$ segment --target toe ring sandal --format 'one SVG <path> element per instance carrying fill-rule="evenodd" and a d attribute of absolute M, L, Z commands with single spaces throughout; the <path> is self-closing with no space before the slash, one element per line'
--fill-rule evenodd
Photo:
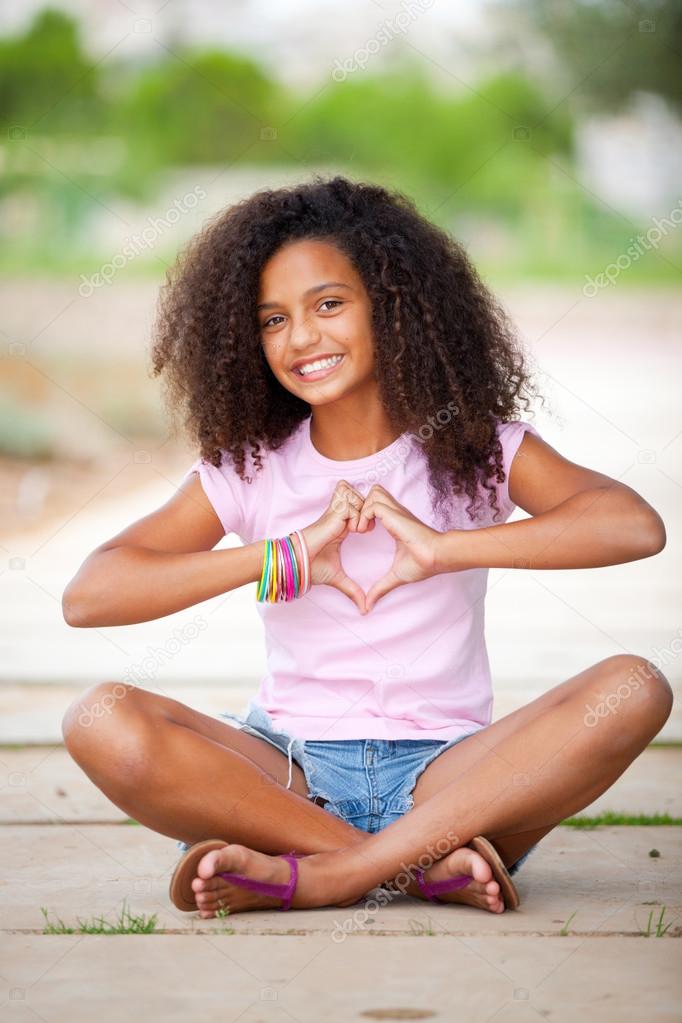
<path fill-rule="evenodd" d="M 170 882 L 169 895 L 172 903 L 179 909 L 188 913 L 199 910 L 191 883 L 196 876 L 196 868 L 198 863 L 208 851 L 224 847 L 229 844 L 222 840 L 204 840 L 193 845 L 185 853 L 176 866 Z M 291 901 L 296 888 L 298 877 L 297 859 L 305 856 L 293 850 L 280 856 L 289 862 L 291 870 L 290 881 L 286 884 L 276 884 L 257 881 L 239 874 L 218 871 L 215 876 L 219 876 L 237 886 L 245 888 L 263 895 L 282 899 L 282 904 L 278 907 L 272 907 L 281 910 L 291 909 Z"/>
<path fill-rule="evenodd" d="M 517 909 L 520 903 L 518 893 L 505 865 L 492 844 L 482 836 L 477 836 L 468 843 L 468 847 L 479 853 L 491 866 L 494 878 L 498 882 L 506 909 Z M 474 879 L 468 875 L 462 875 L 433 882 L 427 882 L 424 877 L 424 872 L 418 868 L 415 873 L 417 882 L 424 895 L 431 901 L 437 902 L 441 901 L 438 896 L 467 886 Z"/>

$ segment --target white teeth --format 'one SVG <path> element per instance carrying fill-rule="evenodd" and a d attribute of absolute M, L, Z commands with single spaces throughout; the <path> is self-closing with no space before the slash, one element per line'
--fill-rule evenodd
<path fill-rule="evenodd" d="M 303 375 L 336 365 L 344 357 L 340 355 L 306 364 L 297 368 L 297 372 Z"/>

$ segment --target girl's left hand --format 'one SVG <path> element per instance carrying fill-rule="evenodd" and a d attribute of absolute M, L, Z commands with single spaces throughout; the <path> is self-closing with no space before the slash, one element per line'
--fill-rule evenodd
<path fill-rule="evenodd" d="M 357 524 L 349 531 L 361 533 L 371 530 L 374 526 L 374 520 L 378 519 L 395 540 L 397 545 L 394 561 L 388 573 L 372 585 L 366 597 L 366 613 L 370 612 L 381 597 L 399 586 L 431 577 L 439 572 L 437 553 L 442 534 L 426 525 L 392 497 L 382 486 L 374 485 L 367 494 Z"/>

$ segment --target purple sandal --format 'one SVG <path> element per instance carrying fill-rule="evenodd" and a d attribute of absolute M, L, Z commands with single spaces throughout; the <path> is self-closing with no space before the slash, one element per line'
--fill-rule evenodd
<path fill-rule="evenodd" d="M 272 907 L 281 910 L 288 910 L 291 906 L 291 901 L 296 888 L 298 877 L 298 868 L 296 860 L 304 854 L 296 854 L 293 850 L 287 854 L 280 854 L 279 857 L 288 861 L 291 868 L 290 881 L 286 884 L 281 884 L 261 882 L 248 878 L 242 875 L 225 872 L 218 872 L 216 876 L 220 876 L 236 886 L 244 888 L 265 896 L 275 897 L 283 900 L 279 907 Z"/>
<path fill-rule="evenodd" d="M 210 851 L 225 847 L 229 843 L 218 839 L 209 839 L 194 844 L 181 858 L 177 864 L 170 882 L 169 895 L 172 903 L 179 909 L 188 913 L 199 910 L 191 883 L 196 876 L 196 867 L 203 856 Z M 257 881 L 242 875 L 219 871 L 215 876 L 220 876 L 235 885 L 245 888 L 263 895 L 282 899 L 282 906 L 272 908 L 289 910 L 298 879 L 298 868 L 296 860 L 306 856 L 291 849 L 290 853 L 280 855 L 289 862 L 291 870 L 290 878 L 288 884 L 276 884 Z"/>
<path fill-rule="evenodd" d="M 489 840 L 480 835 L 473 838 L 467 845 L 481 855 L 491 867 L 494 879 L 498 882 L 503 900 L 505 909 L 517 909 L 520 903 L 518 892 L 507 869 L 498 852 Z M 418 869 L 415 874 L 418 886 L 429 901 L 439 902 L 438 895 L 465 887 L 474 879 L 467 875 L 461 875 L 433 883 L 426 882 L 423 871 Z"/>
<path fill-rule="evenodd" d="M 428 900 L 436 902 L 441 901 L 438 896 L 467 886 L 473 879 L 470 875 L 460 875 L 434 882 L 427 882 L 424 877 L 424 872 L 420 869 L 416 869 L 415 876 L 418 884 L 421 890 Z"/>

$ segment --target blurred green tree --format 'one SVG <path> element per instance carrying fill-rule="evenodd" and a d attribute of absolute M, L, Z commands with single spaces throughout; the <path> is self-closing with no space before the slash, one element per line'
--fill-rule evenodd
<path fill-rule="evenodd" d="M 99 89 L 98 67 L 82 52 L 77 23 L 62 11 L 48 8 L 38 13 L 24 34 L 0 39 L 0 116 L 8 129 L 22 128 L 26 133 L 71 132 L 94 130 L 105 114 L 107 104 Z"/>
<path fill-rule="evenodd" d="M 515 213 L 525 205 L 529 190 L 545 173 L 543 156 L 551 152 L 569 153 L 572 145 L 572 122 L 565 113 L 552 111 L 552 101 L 516 72 L 501 75 L 481 84 L 475 91 L 453 96 L 436 91 L 418 64 L 397 72 L 373 77 L 362 75 L 328 87 L 292 118 L 285 140 L 304 162 L 351 162 L 363 170 L 391 178 L 417 195 L 459 194 L 461 203 L 503 213 Z"/>
<path fill-rule="evenodd" d="M 648 91 L 664 97 L 678 110 L 682 110 L 682 4 L 677 0 L 637 0 L 637 4 L 614 0 L 579 0 L 569 3 L 540 0 L 517 0 L 517 8 L 551 44 L 561 62 L 578 84 L 573 100 L 597 110 L 614 111 L 624 107 L 636 91 Z M 508 4 L 501 4 L 503 18 L 509 11 Z"/>
<path fill-rule="evenodd" d="M 140 70 L 117 109 L 116 126 L 129 141 L 136 161 L 175 165 L 218 162 L 241 158 L 252 159 L 252 151 L 261 140 L 261 131 L 277 117 L 276 88 L 254 62 L 238 55 L 217 51 L 193 52 L 183 51 L 166 55 L 159 61 Z"/>

